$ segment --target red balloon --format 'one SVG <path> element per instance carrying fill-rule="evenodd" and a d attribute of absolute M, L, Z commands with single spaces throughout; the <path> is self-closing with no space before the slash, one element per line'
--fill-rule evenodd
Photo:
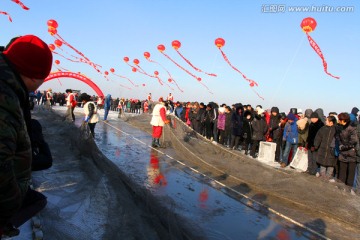
<path fill-rule="evenodd" d="M 110 72 L 114 73 L 115 72 L 114 68 L 110 68 Z"/>
<path fill-rule="evenodd" d="M 150 53 L 148 52 L 144 52 L 144 56 L 146 59 L 150 58 Z"/>
<path fill-rule="evenodd" d="M 199 76 L 197 79 L 198 81 L 202 81 L 202 80 Z"/>
<path fill-rule="evenodd" d="M 170 78 L 169 77 L 168 82 L 172 82 L 172 79 Z"/>
<path fill-rule="evenodd" d="M 137 65 L 139 64 L 139 60 L 138 59 L 134 59 L 133 62 L 136 66 Z"/>
<path fill-rule="evenodd" d="M 219 48 L 223 47 L 225 44 L 225 40 L 222 38 L 217 38 L 215 41 L 215 45 Z"/>
<path fill-rule="evenodd" d="M 157 49 L 161 52 L 165 51 L 165 46 L 163 45 L 158 45 Z"/>
<path fill-rule="evenodd" d="M 154 71 L 154 75 L 156 76 L 160 73 L 158 71 Z"/>
<path fill-rule="evenodd" d="M 57 34 L 57 30 L 55 28 L 49 27 L 48 30 L 49 34 L 52 35 L 53 35 Z"/>
<path fill-rule="evenodd" d="M 104 74 L 107 75 L 109 74 L 108 71 L 105 71 Z"/>
<path fill-rule="evenodd" d="M 172 41 L 172 47 L 176 50 L 181 47 L 181 42 L 177 40 L 173 40 L 175 41 Z"/>
<path fill-rule="evenodd" d="M 136 72 L 137 70 L 134 66 L 132 69 L 133 72 Z"/>
<path fill-rule="evenodd" d="M 123 59 L 126 63 L 130 60 L 129 59 L 128 57 L 124 57 Z"/>
<path fill-rule="evenodd" d="M 62 41 L 58 39 L 57 38 L 54 42 L 57 47 L 61 47 L 63 43 L 62 42 Z"/>
<path fill-rule="evenodd" d="M 59 60 L 55 60 L 55 64 L 58 64 L 56 65 L 60 64 L 60 61 Z"/>
<path fill-rule="evenodd" d="M 58 26 L 58 25 L 57 21 L 56 21 L 52 19 L 48 20 L 47 23 L 48 27 L 51 27 L 56 29 Z"/>
<path fill-rule="evenodd" d="M 254 85 L 254 82 L 251 82 L 250 85 L 250 87 L 254 87 L 255 83 Z"/>
<path fill-rule="evenodd" d="M 51 51 L 54 51 L 56 47 L 55 46 L 54 44 L 49 44 L 48 46 Z"/>
<path fill-rule="evenodd" d="M 315 19 L 310 17 L 308 17 L 303 19 L 300 25 L 303 30 L 303 31 L 308 33 L 314 31 L 317 25 L 317 23 Z"/>
<path fill-rule="evenodd" d="M 145 84 L 142 84 L 142 86 L 145 86 Z"/>

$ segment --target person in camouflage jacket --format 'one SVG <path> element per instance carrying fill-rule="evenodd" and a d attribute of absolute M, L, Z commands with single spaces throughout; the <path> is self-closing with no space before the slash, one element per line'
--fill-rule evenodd
<path fill-rule="evenodd" d="M 31 176 L 31 165 L 32 155 L 31 144 L 28 132 L 31 117 L 29 106 L 29 97 L 28 92 L 36 90 L 43 82 L 50 72 L 52 63 L 52 54 L 46 43 L 37 37 L 32 35 L 26 35 L 15 39 L 6 47 L 4 52 L 0 53 L 0 236 L 12 217 L 20 208 L 28 189 Z"/>

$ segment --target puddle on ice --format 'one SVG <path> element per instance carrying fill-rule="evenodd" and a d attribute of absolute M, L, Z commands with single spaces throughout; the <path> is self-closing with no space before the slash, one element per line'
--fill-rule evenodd
<path fill-rule="evenodd" d="M 96 127 L 96 135 L 95 140 L 100 150 L 137 184 L 148 189 L 160 200 L 170 198 L 171 200 L 162 203 L 177 213 L 200 227 L 206 239 L 309 239 L 312 234 L 267 211 L 260 210 L 246 199 L 234 198 L 233 194 L 228 194 L 228 190 L 214 181 L 183 166 L 167 156 L 150 148 L 151 136 L 123 122 L 112 121 L 110 125 L 99 123 Z M 263 196 L 259 195 L 257 199 L 260 203 Z"/>

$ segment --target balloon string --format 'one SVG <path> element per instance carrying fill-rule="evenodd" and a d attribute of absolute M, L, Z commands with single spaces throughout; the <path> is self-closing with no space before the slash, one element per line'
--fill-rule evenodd
<path fill-rule="evenodd" d="M 150 75 L 148 74 L 147 74 L 145 70 L 144 70 L 138 65 L 136 65 L 136 68 L 140 69 L 145 75 Z"/>
<path fill-rule="evenodd" d="M 184 60 L 194 69 L 199 72 L 201 72 L 207 75 L 217 77 L 217 75 L 216 74 L 204 72 L 204 71 L 196 67 L 187 59 L 177 50 L 176 51 L 183 59 Z"/>
<path fill-rule="evenodd" d="M 139 71 L 136 72 L 138 72 L 149 77 L 153 78 L 157 78 L 159 83 L 161 84 L 159 85 L 163 85 L 163 83 L 161 79 L 158 76 L 154 75 L 156 76 L 148 74 L 145 70 L 140 67 L 139 65 L 133 66 L 131 64 L 127 63 L 130 67 L 135 68 Z"/>
<path fill-rule="evenodd" d="M 54 35 L 55 37 L 56 38 L 62 42 L 64 44 L 73 50 L 81 56 L 86 60 L 90 62 L 91 62 L 90 59 L 89 59 L 81 52 L 75 48 L 67 42 L 58 34 L 58 33 Z"/>
<path fill-rule="evenodd" d="M 187 70 L 180 65 L 176 62 L 170 57 L 165 53 L 164 52 L 160 52 L 171 61 L 178 67 L 187 73 L 191 76 L 195 78 L 196 80 L 200 79 L 198 77 Z"/>
<path fill-rule="evenodd" d="M 56 34 L 52 36 L 54 36 L 54 37 L 63 42 L 63 44 L 64 44 L 73 50 L 78 54 L 84 58 L 86 60 L 84 60 L 80 58 L 80 61 L 84 63 L 88 64 L 93 67 L 96 71 L 101 72 L 98 68 L 98 66 L 101 67 L 100 65 L 95 64 L 81 52 L 75 48 L 63 39 L 59 34 Z"/>
<path fill-rule="evenodd" d="M 230 66 L 231 67 L 236 71 L 240 73 L 243 77 L 243 78 L 251 83 L 252 82 L 257 83 L 255 82 L 254 81 L 249 79 L 239 70 L 234 66 L 231 63 L 224 52 L 223 52 L 220 47 L 219 49 L 224 59 Z"/>
<path fill-rule="evenodd" d="M 159 80 L 157 81 L 161 84 L 159 85 L 164 85 L 161 79 L 157 76 L 154 76 Z"/>
<path fill-rule="evenodd" d="M 170 57 L 165 53 L 164 52 L 160 52 L 171 61 L 177 66 L 187 73 L 193 77 L 201 84 L 205 87 L 206 87 L 209 92 L 209 93 L 213 94 L 206 85 L 201 82 L 201 78 L 198 77 L 187 70 L 180 65 L 176 62 Z"/>
<path fill-rule="evenodd" d="M 148 58 L 145 58 L 149 61 L 155 63 L 159 65 L 166 71 L 169 76 L 169 77 L 175 84 L 179 90 L 179 91 L 184 92 L 179 86 L 168 70 L 161 64 L 156 61 L 152 60 Z"/>
<path fill-rule="evenodd" d="M 224 59 L 233 69 L 241 74 L 245 80 L 249 82 L 251 84 L 249 84 L 252 89 L 256 94 L 257 96 L 263 100 L 265 99 L 257 93 L 258 92 L 253 89 L 254 85 L 255 86 L 257 87 L 258 85 L 259 84 L 255 81 L 246 77 L 243 73 L 231 64 L 231 63 L 224 52 L 223 52 L 220 47 L 219 49 Z"/>
<path fill-rule="evenodd" d="M 82 60 L 84 59 L 78 57 L 71 54 L 65 50 L 58 46 L 57 47 L 57 48 L 69 55 L 74 58 L 78 60 L 80 61 L 78 62 L 82 62 L 84 63 L 92 65 L 90 66 L 96 65 L 96 66 L 101 68 L 102 66 L 98 64 L 93 63 L 86 60 Z"/>
<path fill-rule="evenodd" d="M 25 10 L 29 10 L 29 8 L 23 4 L 20 0 L 11 0 L 20 6 Z"/>
<path fill-rule="evenodd" d="M 80 60 L 74 60 L 66 57 L 61 54 L 54 51 L 51 52 L 55 54 L 56 54 L 62 57 L 67 60 L 71 61 L 72 62 L 80 62 Z"/>
<path fill-rule="evenodd" d="M 114 75 L 121 78 L 127 79 L 132 85 L 136 86 L 132 80 L 124 76 L 119 75 L 114 73 L 111 73 Z"/>
<path fill-rule="evenodd" d="M 133 90 L 129 87 L 125 86 L 121 84 L 118 85 L 129 90 Z M 110 78 L 111 82 L 115 83 L 115 81 L 111 79 Z M 108 78 L 107 77 L 107 79 L 108 79 Z"/>
<path fill-rule="evenodd" d="M 60 71 L 70 72 L 71 71 L 60 66 L 55 67 Z"/>
<path fill-rule="evenodd" d="M 307 31 L 306 33 L 307 37 L 310 45 L 318 55 L 319 55 L 322 60 L 325 73 L 330 76 L 336 79 L 339 79 L 340 77 L 332 75 L 332 74 L 327 71 L 327 62 L 326 62 L 322 52 L 320 48 L 317 44 L 311 37 L 308 33 Z"/>
<path fill-rule="evenodd" d="M 263 100 L 265 99 L 261 96 L 259 94 L 256 90 L 252 88 L 252 89 L 258 97 L 262 99 Z"/>
<path fill-rule="evenodd" d="M 10 15 L 6 12 L 0 11 L 0 15 L 1 14 L 8 16 L 9 21 L 12 22 L 12 19 Z"/>

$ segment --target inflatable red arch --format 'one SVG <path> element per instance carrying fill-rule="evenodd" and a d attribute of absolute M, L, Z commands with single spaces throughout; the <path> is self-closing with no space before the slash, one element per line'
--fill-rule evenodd
<path fill-rule="evenodd" d="M 104 96 L 103 92 L 101 90 L 95 83 L 85 76 L 77 73 L 71 72 L 64 72 L 58 71 L 60 72 L 54 72 L 49 74 L 49 76 L 45 79 L 44 83 L 45 82 L 52 80 L 56 78 L 65 78 L 63 77 L 69 78 L 73 78 L 81 81 L 87 84 L 88 85 L 96 92 L 97 96 Z"/>

